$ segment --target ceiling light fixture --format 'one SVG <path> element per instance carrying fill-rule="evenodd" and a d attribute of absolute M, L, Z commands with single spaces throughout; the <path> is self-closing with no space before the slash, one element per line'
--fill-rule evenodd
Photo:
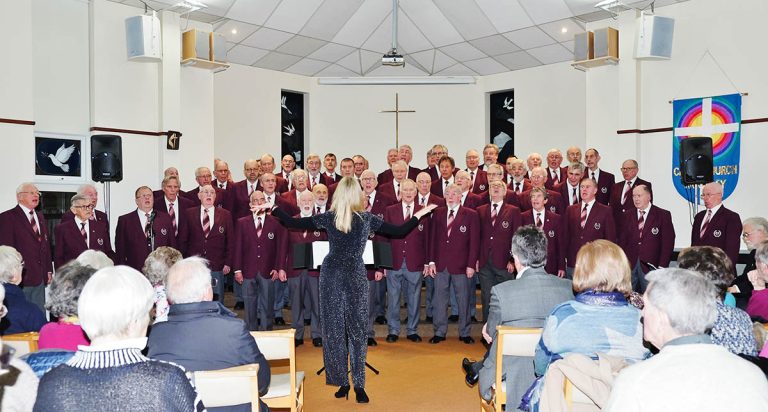
<path fill-rule="evenodd" d="M 428 77 L 336 77 L 318 78 L 318 85 L 459 85 L 476 84 L 476 79 L 471 76 L 432 76 Z"/>
<path fill-rule="evenodd" d="M 398 0 L 393 0 L 392 23 L 392 47 L 389 52 L 385 53 L 382 57 L 382 64 L 388 66 L 397 66 L 404 67 L 405 65 L 404 57 L 397 52 L 397 43 L 398 25 L 397 21 L 398 13 Z"/>
<path fill-rule="evenodd" d="M 603 0 L 596 4 L 594 7 L 605 11 L 610 13 L 615 16 L 624 11 L 632 9 L 626 5 L 618 0 Z"/>
<path fill-rule="evenodd" d="M 190 13 L 207 7 L 207 5 L 200 1 L 196 0 L 182 0 L 174 5 L 169 9 L 165 10 L 170 10 L 181 14 Z"/>
<path fill-rule="evenodd" d="M 562 27 L 561 29 L 561 33 L 567 33 L 568 29 L 567 27 Z"/>
<path fill-rule="evenodd" d="M 231 34 L 235 35 L 236 33 L 237 35 L 237 30 L 238 29 L 234 28 L 231 30 Z"/>

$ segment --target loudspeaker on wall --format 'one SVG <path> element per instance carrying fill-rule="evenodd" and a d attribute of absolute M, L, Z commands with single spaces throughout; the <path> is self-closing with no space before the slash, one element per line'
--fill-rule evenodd
<path fill-rule="evenodd" d="M 617 58 L 619 57 L 618 44 L 618 39 L 619 35 L 618 30 L 610 27 L 603 28 L 594 30 L 594 58 L 610 57 Z"/>
<path fill-rule="evenodd" d="M 592 31 L 587 31 L 582 33 L 578 33 L 574 35 L 574 61 L 581 61 L 590 60 L 594 58 L 594 35 Z"/>
<path fill-rule="evenodd" d="M 703 184 L 708 183 L 713 181 L 713 152 L 712 139 L 709 137 L 690 137 L 680 141 L 679 159 L 681 180 L 684 185 Z"/>
<path fill-rule="evenodd" d="M 125 20 L 127 54 L 128 60 L 141 61 L 158 61 L 162 59 L 161 48 L 161 29 L 160 20 L 154 15 L 143 15 L 131 17 Z"/>
<path fill-rule="evenodd" d="M 122 160 L 121 137 L 116 135 L 93 135 L 91 138 L 91 160 L 92 180 L 96 182 L 117 182 L 121 181 L 123 177 Z"/>
<path fill-rule="evenodd" d="M 635 59 L 659 60 L 671 58 L 674 30 L 674 19 L 666 17 L 642 14 L 637 21 L 637 29 Z"/>

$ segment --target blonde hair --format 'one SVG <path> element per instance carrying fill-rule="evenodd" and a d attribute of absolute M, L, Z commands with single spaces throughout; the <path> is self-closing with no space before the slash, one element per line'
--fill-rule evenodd
<path fill-rule="evenodd" d="M 617 291 L 627 295 L 631 292 L 631 270 L 625 254 L 619 246 L 612 242 L 600 239 L 587 243 L 581 247 L 577 254 L 573 279 L 573 288 L 576 293 L 591 289 L 601 292 L 612 292 Z"/>
<path fill-rule="evenodd" d="M 333 199 L 330 210 L 335 213 L 335 226 L 340 232 L 347 233 L 351 230 L 353 215 L 363 210 L 362 191 L 355 178 L 349 177 L 343 177 L 340 181 L 334 193 Z"/>

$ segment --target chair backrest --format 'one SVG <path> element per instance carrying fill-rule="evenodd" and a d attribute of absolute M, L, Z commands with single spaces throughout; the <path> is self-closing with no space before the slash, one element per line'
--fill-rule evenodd
<path fill-rule="evenodd" d="M 251 332 L 251 334 L 255 339 L 260 350 L 267 360 L 290 359 L 295 359 L 295 352 L 294 335 L 291 333 L 296 329 L 286 329 L 282 330 Z"/>
<path fill-rule="evenodd" d="M 494 404 L 498 411 L 500 406 L 506 404 L 506 393 L 505 382 L 502 381 L 503 369 L 503 356 L 524 356 L 533 357 L 535 353 L 535 349 L 541 336 L 542 328 L 526 328 L 506 326 L 500 326 L 497 326 L 496 368 L 496 386 Z"/>
<path fill-rule="evenodd" d="M 564 381 L 564 400 L 569 410 L 573 410 L 576 408 L 593 410 L 598 407 L 591 399 L 578 388 L 574 386 L 572 382 L 566 377 Z"/>
<path fill-rule="evenodd" d="M 272 374 L 272 379 L 269 392 L 261 399 L 271 408 L 290 408 L 292 412 L 299 410 L 303 404 L 303 373 L 302 380 L 297 390 L 297 378 L 295 348 L 294 335 L 295 337 L 295 328 L 278 330 L 251 332 L 259 349 L 266 359 L 270 361 L 287 359 L 289 364 L 289 369 L 288 378 L 289 386 L 285 396 L 280 395 L 275 397 L 272 390 L 279 386 L 277 383 L 283 375 L 278 375 Z M 274 392 L 280 392 L 276 389 Z"/>
<path fill-rule="evenodd" d="M 230 368 L 208 371 L 198 371 L 193 373 L 193 378 L 197 391 L 206 407 L 219 407 L 246 404 L 250 404 L 252 411 L 259 412 L 258 364 L 249 364 Z"/>
<path fill-rule="evenodd" d="M 17 357 L 30 353 L 38 351 L 39 332 L 27 332 L 25 333 L 14 334 L 2 336 L 3 343 L 12 347 L 16 350 L 15 355 Z"/>

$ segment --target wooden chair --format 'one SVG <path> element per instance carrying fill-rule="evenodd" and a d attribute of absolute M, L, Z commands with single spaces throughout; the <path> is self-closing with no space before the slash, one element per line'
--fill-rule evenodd
<path fill-rule="evenodd" d="M 193 378 L 197 391 L 207 408 L 216 407 L 231 406 L 250 403 L 252 412 L 259 412 L 258 364 L 250 364 L 218 370 L 193 372 Z"/>
<path fill-rule="evenodd" d="M 26 333 L 21 333 L 2 336 L 2 342 L 16 349 L 15 357 L 19 357 L 29 353 L 35 352 L 38 350 L 39 332 L 24 332 Z"/>
<path fill-rule="evenodd" d="M 523 328 L 507 326 L 497 326 L 497 343 L 495 356 L 496 360 L 495 383 L 492 398 L 490 403 L 481 398 L 481 411 L 500 411 L 503 405 L 507 403 L 505 382 L 502 381 L 503 369 L 503 356 L 518 356 L 533 357 L 542 332 L 542 328 Z"/>
<path fill-rule="evenodd" d="M 296 371 L 295 345 L 294 341 L 295 329 L 284 329 L 282 330 L 251 332 L 261 352 L 268 361 L 281 360 L 288 360 L 289 373 L 283 374 L 272 373 L 269 390 L 261 399 L 265 403 L 271 408 L 290 408 L 291 412 L 301 411 L 304 403 L 303 392 L 304 371 Z"/>
<path fill-rule="evenodd" d="M 586 395 L 580 390 L 566 377 L 564 384 L 564 397 L 566 405 L 569 411 L 586 411 L 599 410 L 596 404 Z"/>

